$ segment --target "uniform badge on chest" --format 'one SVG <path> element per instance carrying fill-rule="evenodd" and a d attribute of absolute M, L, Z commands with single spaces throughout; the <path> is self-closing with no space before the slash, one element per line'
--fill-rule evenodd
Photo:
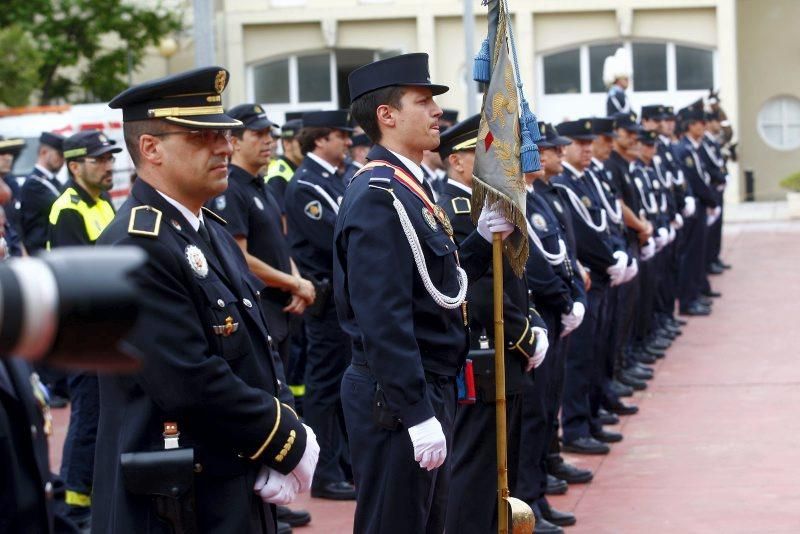
<path fill-rule="evenodd" d="M 590 198 L 587 196 L 583 196 L 582 195 L 581 200 L 585 207 L 589 208 L 592 206 L 592 202 Z"/>
<path fill-rule="evenodd" d="M 199 278 L 205 278 L 208 274 L 208 263 L 202 251 L 196 245 L 188 245 L 185 249 L 185 255 L 192 270 Z"/>
<path fill-rule="evenodd" d="M 438 226 L 436 218 L 431 210 L 426 207 L 422 207 L 422 214 L 425 221 L 432 230 L 437 230 Z"/>
<path fill-rule="evenodd" d="M 320 202 L 316 200 L 310 202 L 306 205 L 304 209 L 304 213 L 310 218 L 314 220 L 320 220 L 322 215 L 322 207 Z"/>
<path fill-rule="evenodd" d="M 538 213 L 534 213 L 531 217 L 531 221 L 534 227 L 538 230 L 543 231 L 547 231 L 547 225 L 546 221 L 542 215 Z"/>

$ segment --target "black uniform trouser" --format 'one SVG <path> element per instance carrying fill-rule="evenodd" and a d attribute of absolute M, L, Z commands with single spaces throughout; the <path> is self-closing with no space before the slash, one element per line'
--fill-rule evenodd
<path fill-rule="evenodd" d="M 320 454 L 312 485 L 317 489 L 326 484 L 345 481 L 346 475 L 342 465 L 348 461 L 346 439 L 340 394 L 342 377 L 351 360 L 351 347 L 349 338 L 342 330 L 339 324 L 333 300 L 331 298 L 320 317 L 309 314 L 304 315 L 307 344 L 305 377 L 306 393 L 304 401 L 304 420 L 315 432 L 320 448 Z"/>
<path fill-rule="evenodd" d="M 354 532 L 358 534 L 375 534 L 418 533 L 441 534 L 444 530 L 451 469 L 451 451 L 443 466 L 431 471 L 423 470 L 414 459 L 413 447 L 407 429 L 402 426 L 395 431 L 380 427 L 373 422 L 373 411 L 376 383 L 367 369 L 359 366 L 349 366 L 342 381 L 341 395 L 349 443 L 352 453 L 352 464 L 357 496 L 354 526 Z M 443 379 L 427 382 L 427 395 L 433 407 L 436 417 L 442 426 L 449 448 L 452 449 L 453 423 L 456 405 L 456 387 L 454 379 Z"/>
<path fill-rule="evenodd" d="M 533 382 L 523 385 L 519 462 L 516 486 L 513 488 L 512 495 L 532 505 L 545 494 L 547 475 L 547 462 L 553 436 L 557 434 L 557 421 L 563 389 L 566 351 L 566 338 L 561 338 L 561 321 L 559 312 L 542 307 L 539 311 L 547 326 L 549 346 L 545 360 L 533 373 Z"/>
<path fill-rule="evenodd" d="M 680 305 L 683 309 L 697 300 L 705 282 L 707 284 L 706 263 L 705 259 L 706 253 L 707 227 L 705 209 L 703 205 L 699 203 L 697 212 L 693 217 L 685 219 L 686 238 L 681 258 L 680 295 Z"/>
<path fill-rule="evenodd" d="M 656 278 L 658 254 L 649 260 L 640 262 L 639 273 L 638 277 L 640 290 L 634 323 L 634 337 L 636 342 L 643 343 L 647 341 L 651 334 L 656 290 Z"/>
<path fill-rule="evenodd" d="M 61 476 L 64 480 L 67 492 L 66 500 L 69 505 L 77 492 L 82 496 L 90 496 L 91 492 L 94 469 L 95 449 L 99 415 L 99 388 L 97 375 L 88 373 L 71 374 L 68 379 L 70 399 L 70 419 L 66 437 L 64 443 L 62 459 Z M 86 507 L 83 503 L 72 501 L 78 506 Z"/>
<path fill-rule="evenodd" d="M 587 310 L 582 324 L 570 335 L 571 340 L 567 354 L 562 409 L 563 442 L 570 442 L 582 437 L 590 437 L 592 428 L 590 397 L 593 384 L 597 384 L 600 373 L 595 357 L 595 349 L 599 325 L 605 302 L 607 289 L 603 283 L 593 280 L 592 286 L 587 295 Z"/>
<path fill-rule="evenodd" d="M 709 227 L 708 236 L 707 265 L 719 259 L 721 251 L 722 229 L 723 224 L 724 208 L 723 194 L 721 192 L 719 205 L 723 210 L 719 217 L 712 226 Z"/>
<path fill-rule="evenodd" d="M 473 405 L 457 405 L 455 419 L 451 461 L 451 478 L 447 506 L 445 531 L 463 534 L 483 534 L 497 531 L 497 467 L 496 444 L 496 405 L 492 402 L 485 402 L 479 397 Z M 519 461 L 521 406 L 522 398 L 521 394 L 507 394 L 507 463 L 510 489 L 515 486 Z M 519 497 L 513 489 L 512 495 Z"/>
<path fill-rule="evenodd" d="M 593 432 L 602 430 L 602 424 L 599 420 L 599 413 L 605 392 L 610 392 L 610 380 L 606 374 L 609 370 L 610 345 L 612 329 L 615 322 L 613 314 L 617 287 L 608 286 L 598 316 L 598 323 L 594 339 L 593 356 L 594 354 L 592 382 L 589 395 L 590 416 L 590 426 Z M 610 363 L 613 373 L 613 358 Z"/>
<path fill-rule="evenodd" d="M 658 306 L 657 310 L 660 314 L 671 317 L 674 313 L 674 309 L 676 296 L 676 284 L 678 268 L 677 261 L 678 239 L 676 236 L 676 240 L 667 246 L 662 252 L 662 262 L 657 282 L 658 292 Z"/>

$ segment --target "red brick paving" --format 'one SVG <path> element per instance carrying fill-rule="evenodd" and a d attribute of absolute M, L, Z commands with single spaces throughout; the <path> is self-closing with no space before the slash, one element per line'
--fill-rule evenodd
<path fill-rule="evenodd" d="M 800 462 L 800 418 L 796 407 L 800 405 L 800 324 L 797 319 L 800 308 L 800 223 L 743 224 L 726 228 L 724 257 L 735 267 L 722 276 L 712 278 L 712 286 L 723 293 L 711 317 L 692 319 L 665 359 L 657 363 L 657 374 L 647 390 L 633 397 L 640 408 L 640 414 L 623 419 L 620 429 L 626 437 L 605 457 L 569 456 L 569 461 L 595 470 L 595 481 L 586 485 L 573 485 L 565 496 L 551 497 L 552 506 L 577 513 L 578 524 L 565 530 L 570 534 L 766 532 L 775 533 L 800 533 L 800 484 L 795 480 Z M 312 525 L 294 530 L 300 534 L 351 533 L 354 504 L 312 499 L 305 495 L 295 505 L 312 511 Z M 53 468 L 57 468 L 68 417 L 67 410 L 56 410 L 52 456 Z"/>

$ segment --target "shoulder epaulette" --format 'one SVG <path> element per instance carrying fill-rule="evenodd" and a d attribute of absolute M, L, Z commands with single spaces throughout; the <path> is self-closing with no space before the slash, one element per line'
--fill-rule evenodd
<path fill-rule="evenodd" d="M 395 174 L 395 170 L 392 168 L 384 165 L 380 165 L 371 169 L 369 185 L 378 185 L 385 186 L 390 183 Z"/>
<path fill-rule="evenodd" d="M 471 211 L 471 206 L 470 199 L 466 197 L 456 197 L 451 200 L 451 202 L 454 214 L 460 215 L 461 214 L 469 214 Z"/>
<path fill-rule="evenodd" d="M 146 205 L 136 207 L 131 210 L 128 229 L 128 234 L 150 237 L 158 237 L 162 218 L 162 212 L 155 208 Z"/>
<path fill-rule="evenodd" d="M 220 216 L 212 210 L 204 206 L 200 209 L 202 209 L 203 214 L 211 218 L 217 222 L 223 225 L 227 225 L 227 221 Z"/>

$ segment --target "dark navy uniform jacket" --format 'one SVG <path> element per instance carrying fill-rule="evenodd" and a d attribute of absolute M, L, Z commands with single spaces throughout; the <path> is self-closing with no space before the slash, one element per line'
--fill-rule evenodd
<path fill-rule="evenodd" d="M 682 211 L 685 205 L 685 197 L 691 193 L 687 180 L 684 178 L 681 183 L 678 183 L 683 175 L 679 164 L 675 156 L 673 144 L 671 140 L 665 141 L 665 138 L 660 136 L 657 142 L 657 155 L 660 161 L 659 167 L 657 170 L 663 174 L 659 179 L 666 179 L 668 174 L 670 175 L 672 184 L 671 191 L 672 195 L 672 208 L 673 214 Z"/>
<path fill-rule="evenodd" d="M 595 178 L 599 185 L 598 198 L 602 198 L 612 208 L 616 209 L 616 203 L 617 199 L 621 199 L 621 195 L 612 188 L 612 180 L 611 171 L 607 170 L 604 164 L 593 159 L 583 178 L 597 191 L 597 185 L 595 185 Z M 615 223 L 611 218 L 611 214 L 606 209 L 608 226 L 611 237 L 616 249 L 624 250 L 627 248 L 626 235 L 626 229 L 621 212 L 619 221 Z"/>
<path fill-rule="evenodd" d="M 262 464 L 287 474 L 299 463 L 305 449 L 306 433 L 294 412 L 276 399 L 278 386 L 276 369 L 268 351 L 268 332 L 259 301 L 263 284 L 249 273 L 241 250 L 213 213 L 203 209 L 203 219 L 213 245 L 201 238 L 182 214 L 145 181 L 138 177 L 126 202 L 98 240 L 98 245 L 137 245 L 149 253 L 148 263 L 131 276 L 139 289 L 141 308 L 138 319 L 125 341 L 141 355 L 142 365 L 139 373 L 125 376 L 100 375 L 101 407 L 96 449 L 94 494 L 103 496 L 92 504 L 93 531 L 123 533 L 166 532 L 164 525 L 157 520 L 149 498 L 127 493 L 120 468 L 120 453 L 163 450 L 163 422 L 177 421 L 181 447 L 194 447 L 196 511 L 201 532 L 271 532 L 271 511 L 251 489 Z"/>
<path fill-rule="evenodd" d="M 23 241 L 28 253 L 33 254 L 40 250 L 45 249 L 48 236 L 48 222 L 51 206 L 63 191 L 62 184 L 54 177 L 50 178 L 35 166 L 33 171 L 27 178 L 20 190 L 20 208 L 21 224 L 23 235 Z"/>
<path fill-rule="evenodd" d="M 0 359 L 0 461 L 3 467 L 0 471 L 0 533 L 49 534 L 53 531 L 57 534 L 77 533 L 78 529 L 67 519 L 54 501 L 54 481 L 49 468 L 48 437 L 45 432 L 44 397 L 37 390 L 30 366 L 19 358 Z"/>
<path fill-rule="evenodd" d="M 719 191 L 726 183 L 727 170 L 720 146 L 717 140 L 710 136 L 707 131 L 702 140 L 701 147 L 699 153 L 704 166 L 709 173 L 712 185 Z"/>
<path fill-rule="evenodd" d="M 668 211 L 662 211 L 661 208 L 665 204 L 663 187 L 657 177 L 655 169 L 651 165 L 647 165 L 642 161 L 637 159 L 633 165 L 633 172 L 632 176 L 637 192 L 640 196 L 640 200 L 644 197 L 647 201 L 642 200 L 642 204 L 645 216 L 655 229 L 660 228 L 668 228 L 669 222 Z"/>
<path fill-rule="evenodd" d="M 575 301 L 579 301 L 585 304 L 585 291 L 582 279 L 576 268 L 577 261 L 574 237 L 569 235 L 572 231 L 569 211 L 564 210 L 564 200 L 553 186 L 538 179 L 534 184 L 534 192 L 528 192 L 526 196 L 526 215 L 531 227 L 539 238 L 544 248 L 548 253 L 557 254 L 559 250 L 559 238 L 563 240 L 567 248 L 567 257 L 561 265 L 553 266 L 547 261 L 533 242 L 529 242 L 530 252 L 526 268 L 526 278 L 534 300 L 538 308 L 547 308 L 559 314 L 565 314 L 570 312 Z"/>
<path fill-rule="evenodd" d="M 417 270 L 409 244 L 393 202 L 396 198 L 404 207 L 418 237 L 431 280 L 439 291 L 451 297 L 458 293 L 456 250 L 469 279 L 475 281 L 490 265 L 492 246 L 475 231 L 457 247 L 437 222 L 433 228 L 424 218 L 422 200 L 395 179 L 393 168 L 382 167 L 363 172 L 355 177 L 349 185 L 336 223 L 334 261 L 334 295 L 341 325 L 353 341 L 353 364 L 365 364 L 385 392 L 388 406 L 409 427 L 433 417 L 434 411 L 426 392 L 426 372 L 438 375 L 455 376 L 462 365 L 468 348 L 468 339 L 461 308 L 449 310 L 441 307 L 430 297 Z M 371 160 L 383 160 L 404 169 L 412 179 L 416 179 L 391 152 L 376 144 L 367 157 Z"/>
<path fill-rule="evenodd" d="M 705 207 L 716 207 L 719 203 L 719 198 L 718 193 L 713 187 L 710 181 L 710 175 L 706 176 L 707 171 L 703 165 L 698 149 L 695 148 L 688 136 L 684 136 L 679 143 L 677 148 L 678 160 L 684 175 L 688 182 L 692 190 L 693 194 L 701 205 Z M 702 150 L 702 140 L 699 146 L 699 150 Z"/>
<path fill-rule="evenodd" d="M 506 347 L 506 380 L 507 394 L 519 393 L 524 379 L 527 359 L 533 355 L 535 344 L 531 334 L 531 328 L 537 326 L 546 329 L 546 325 L 537 313 L 532 313 L 528 295 L 528 289 L 525 276 L 517 278 L 504 257 L 503 280 L 504 301 L 503 308 L 504 332 Z M 470 349 L 480 349 L 480 338 L 484 333 L 494 348 L 494 320 L 493 271 L 491 266 L 485 274 L 468 287 L 470 334 Z M 452 222 L 456 243 L 464 242 L 476 229 L 471 218 L 471 194 L 446 180 L 438 201 Z M 490 402 L 494 402 L 493 395 Z"/>
<path fill-rule="evenodd" d="M 608 280 L 607 268 L 617 263 L 612 254 L 616 251 L 609 229 L 599 232 L 587 225 L 576 211 L 572 203 L 564 194 L 566 209 L 571 210 L 577 246 L 577 253 L 579 261 L 589 269 L 593 280 L 604 282 Z M 584 175 L 578 175 L 565 165 L 563 173 L 553 178 L 552 183 L 564 186 L 572 190 L 578 197 L 587 209 L 594 224 L 599 224 L 602 220 L 601 212 L 604 211 L 596 189 L 588 183 Z"/>
<path fill-rule="evenodd" d="M 606 105 L 606 116 L 610 117 L 617 113 L 629 113 L 631 110 L 630 103 L 624 90 L 614 83 L 608 91 Z"/>
<path fill-rule="evenodd" d="M 319 281 L 332 278 L 333 256 L 333 239 L 339 204 L 344 193 L 345 185 L 340 175 L 328 171 L 312 158 L 306 156 L 285 191 L 285 209 L 288 225 L 288 235 L 292 256 L 304 277 L 311 277 Z"/>
<path fill-rule="evenodd" d="M 232 164 L 229 167 L 229 186 L 225 193 L 210 201 L 207 206 L 228 222 L 225 228 L 233 237 L 241 236 L 247 239 L 248 253 L 263 261 L 272 267 L 285 273 L 291 274 L 291 264 L 290 253 L 281 218 L 281 209 L 261 177 L 252 175 L 240 167 Z M 288 318 L 283 309 L 289 302 L 291 294 L 274 287 L 266 287 L 262 292 L 262 302 L 272 337 L 279 342 L 288 335 Z"/>

